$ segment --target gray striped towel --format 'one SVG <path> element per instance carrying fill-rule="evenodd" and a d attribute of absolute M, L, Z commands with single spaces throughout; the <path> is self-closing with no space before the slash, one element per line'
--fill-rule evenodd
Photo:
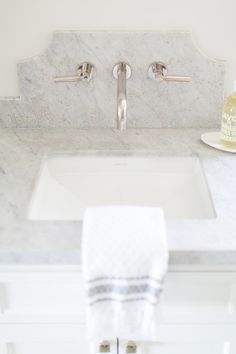
<path fill-rule="evenodd" d="M 87 302 L 87 325 L 89 338 L 97 338 L 106 339 L 118 337 L 130 339 L 141 339 L 150 340 L 152 324 L 155 318 L 157 311 L 160 295 L 163 289 L 163 280 L 167 270 L 168 260 L 168 252 L 163 212 L 160 208 L 125 206 L 92 207 L 86 210 L 83 227 L 82 254 L 82 266 L 85 282 Z"/>

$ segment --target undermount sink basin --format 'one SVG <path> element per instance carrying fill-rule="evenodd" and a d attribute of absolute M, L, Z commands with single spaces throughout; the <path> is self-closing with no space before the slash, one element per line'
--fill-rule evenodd
<path fill-rule="evenodd" d="M 195 157 L 173 157 L 169 158 L 155 157 L 121 156 L 96 156 L 82 155 L 51 155 L 43 162 L 39 177 L 32 198 L 29 214 L 29 219 L 50 220 L 82 220 L 85 208 L 89 206 L 108 205 L 131 205 L 154 206 L 162 207 L 167 218 L 211 218 L 215 216 L 209 192 L 199 159 Z"/>

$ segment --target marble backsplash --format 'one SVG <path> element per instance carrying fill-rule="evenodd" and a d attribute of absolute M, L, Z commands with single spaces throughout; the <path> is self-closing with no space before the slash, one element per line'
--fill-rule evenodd
<path fill-rule="evenodd" d="M 117 83 L 112 74 L 112 70 L 115 64 L 121 61 L 128 62 L 132 69 L 132 76 L 127 82 L 128 112 L 128 128 L 191 127 L 204 127 L 209 128 L 217 126 L 220 122 L 223 102 L 225 67 L 225 62 L 209 58 L 196 47 L 192 39 L 191 33 L 167 31 L 159 32 L 98 32 L 65 31 L 54 33 L 50 46 L 43 54 L 26 60 L 17 64 L 20 93 L 20 97 L 0 97 L 0 127 L 27 127 L 32 128 L 49 127 L 116 128 Z M 155 61 L 160 61 L 166 64 L 170 74 L 193 76 L 190 83 L 157 81 L 148 78 L 147 71 L 150 64 Z M 93 80 L 89 82 L 53 83 L 53 76 L 75 75 L 78 64 L 85 61 L 91 62 L 95 67 L 95 75 Z"/>

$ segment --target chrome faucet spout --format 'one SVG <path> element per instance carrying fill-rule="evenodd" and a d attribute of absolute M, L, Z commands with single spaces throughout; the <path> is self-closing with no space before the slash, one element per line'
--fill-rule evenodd
<path fill-rule="evenodd" d="M 119 68 L 118 71 L 118 78 L 117 99 L 117 125 L 118 129 L 122 131 L 126 129 L 127 123 L 127 103 L 126 82 L 126 66 L 122 63 Z"/>
<path fill-rule="evenodd" d="M 113 73 L 118 82 L 117 83 L 117 128 L 121 131 L 122 131 L 126 130 L 127 124 L 127 91 L 126 93 L 127 80 L 130 76 L 131 74 L 131 70 L 127 63 L 122 62 L 117 64 L 114 68 Z"/>

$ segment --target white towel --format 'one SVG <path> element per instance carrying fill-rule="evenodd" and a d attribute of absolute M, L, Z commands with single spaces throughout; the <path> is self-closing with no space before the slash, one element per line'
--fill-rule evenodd
<path fill-rule="evenodd" d="M 87 321 L 88 335 L 90 339 L 111 339 L 118 337 L 125 339 L 152 340 L 151 328 L 154 321 L 159 299 L 163 286 L 163 280 L 167 270 L 168 258 L 168 252 L 164 218 L 162 209 L 149 207 L 123 206 L 106 206 L 90 208 L 86 210 L 83 226 L 82 255 L 82 268 L 86 286 L 87 300 Z"/>

